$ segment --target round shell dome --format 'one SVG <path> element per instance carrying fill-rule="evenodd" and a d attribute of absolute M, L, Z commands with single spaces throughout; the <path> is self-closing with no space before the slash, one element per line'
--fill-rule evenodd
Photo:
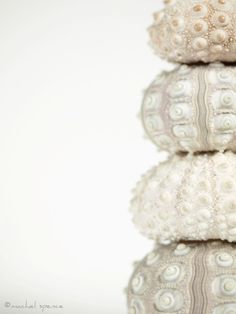
<path fill-rule="evenodd" d="M 235 181 L 236 171 L 236 155 L 230 151 L 226 153 L 202 154 L 196 156 L 192 155 L 174 155 L 167 161 L 152 169 L 144 175 L 134 191 L 134 197 L 131 203 L 131 211 L 133 214 L 133 221 L 143 235 L 156 240 L 163 244 L 167 244 L 181 240 L 201 240 L 218 239 L 232 241 L 236 241 L 236 185 Z"/>
<path fill-rule="evenodd" d="M 232 62 L 236 62 L 236 22 L 235 18 L 236 12 L 236 4 L 235 0 L 177 0 L 175 1 L 170 1 L 168 5 L 161 11 L 154 14 L 154 23 L 149 29 L 151 40 L 151 44 L 158 55 L 163 58 L 174 62 L 185 63 L 204 62 L 208 63 L 216 61 Z"/>
<path fill-rule="evenodd" d="M 155 79 L 145 93 L 142 109 L 142 118 L 144 127 L 151 140 L 161 149 L 173 152 L 223 151 L 228 149 L 236 152 L 236 67 L 230 66 L 226 66 L 220 63 L 215 63 L 208 66 L 191 66 L 183 65 L 170 72 L 164 72 Z"/>
<path fill-rule="evenodd" d="M 136 266 L 128 287 L 128 298 L 129 314 L 151 314 L 159 313 L 198 314 L 202 313 L 207 314 L 236 314 L 236 244 L 222 243 L 220 240 L 215 242 L 203 242 L 198 244 L 192 243 L 180 243 L 165 247 L 160 246 L 155 248 L 147 257 Z"/>

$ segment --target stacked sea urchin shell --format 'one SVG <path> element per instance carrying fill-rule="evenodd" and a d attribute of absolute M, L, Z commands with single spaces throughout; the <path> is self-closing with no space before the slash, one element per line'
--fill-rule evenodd
<path fill-rule="evenodd" d="M 165 313 L 188 314 L 236 314 L 236 68 L 234 64 L 236 60 L 236 0 L 165 0 L 165 8 L 160 12 L 154 14 L 155 22 L 150 28 L 151 43 L 158 55 L 172 62 L 180 63 L 175 70 L 158 75 L 145 93 L 142 109 L 142 117 L 143 125 L 149 137 L 159 148 L 171 152 L 168 160 L 154 167 L 142 177 L 135 190 L 131 206 L 134 223 L 145 236 L 155 240 L 155 249 L 137 264 L 128 287 L 128 300 L 129 314 L 152 314 Z"/>

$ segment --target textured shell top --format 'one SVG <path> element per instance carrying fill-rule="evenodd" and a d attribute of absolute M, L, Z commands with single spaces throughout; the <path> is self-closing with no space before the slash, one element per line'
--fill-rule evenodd
<path fill-rule="evenodd" d="M 215 242 L 187 243 L 174 244 L 166 247 L 161 246 L 157 247 L 140 262 L 135 264 L 135 269 L 129 283 L 127 291 L 129 314 L 155 314 L 166 313 L 189 314 L 236 314 L 236 244 L 232 244 L 217 241 Z"/>
<path fill-rule="evenodd" d="M 223 63 L 213 63 L 208 65 L 195 66 L 181 65 L 171 72 L 164 72 L 155 79 L 145 93 L 141 114 L 144 127 L 149 137 L 160 149 L 172 152 L 191 152 L 220 151 L 229 150 L 236 151 L 236 67 L 222 64 Z"/>
<path fill-rule="evenodd" d="M 131 205 L 131 212 L 133 215 L 133 222 L 142 234 L 163 244 L 167 244 L 181 240 L 192 240 L 197 241 L 215 239 L 227 240 L 236 242 L 236 184 L 235 180 L 236 172 L 236 157 L 234 153 L 230 152 L 225 153 L 201 154 L 196 156 L 190 154 L 174 155 L 167 161 L 162 163 L 145 174 L 137 185 L 134 191 L 134 195 Z"/>
<path fill-rule="evenodd" d="M 208 63 L 216 61 L 232 62 L 236 61 L 236 6 L 236 0 L 178 0 L 172 1 L 161 11 L 154 14 L 154 23 L 149 29 L 151 40 L 151 44 L 158 55 L 163 58 L 173 62 L 186 63 L 204 62 Z"/>

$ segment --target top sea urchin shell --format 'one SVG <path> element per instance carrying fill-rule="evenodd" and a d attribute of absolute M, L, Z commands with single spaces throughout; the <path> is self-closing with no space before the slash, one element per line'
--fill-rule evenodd
<path fill-rule="evenodd" d="M 161 11 L 154 14 L 154 23 L 149 29 L 151 40 L 151 44 L 157 54 L 161 57 L 170 61 L 182 63 L 193 63 L 201 61 L 207 63 L 216 61 L 229 62 L 236 62 L 236 21 L 235 17 L 236 13 L 236 0 L 178 0 L 172 1 Z"/>

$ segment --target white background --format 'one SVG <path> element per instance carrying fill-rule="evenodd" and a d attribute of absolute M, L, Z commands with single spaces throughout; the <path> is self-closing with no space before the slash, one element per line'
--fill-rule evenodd
<path fill-rule="evenodd" d="M 12 305 L 36 302 L 40 304 L 62 304 L 65 309 L 45 312 L 73 314 L 126 314 L 126 306 L 123 291 L 132 272 L 132 261 L 143 257 L 152 247 L 152 242 L 142 237 L 134 227 L 128 210 L 132 189 L 141 175 L 166 156 L 159 153 L 151 142 L 143 139 L 144 131 L 136 115 L 140 109 L 143 91 L 160 71 L 171 67 L 156 57 L 148 46 L 147 27 L 152 23 L 152 13 L 162 7 L 161 0 L 0 0 L 0 197 L 0 314 L 39 312 L 39 309 L 21 311 L 3 307 L 6 301 Z"/>

